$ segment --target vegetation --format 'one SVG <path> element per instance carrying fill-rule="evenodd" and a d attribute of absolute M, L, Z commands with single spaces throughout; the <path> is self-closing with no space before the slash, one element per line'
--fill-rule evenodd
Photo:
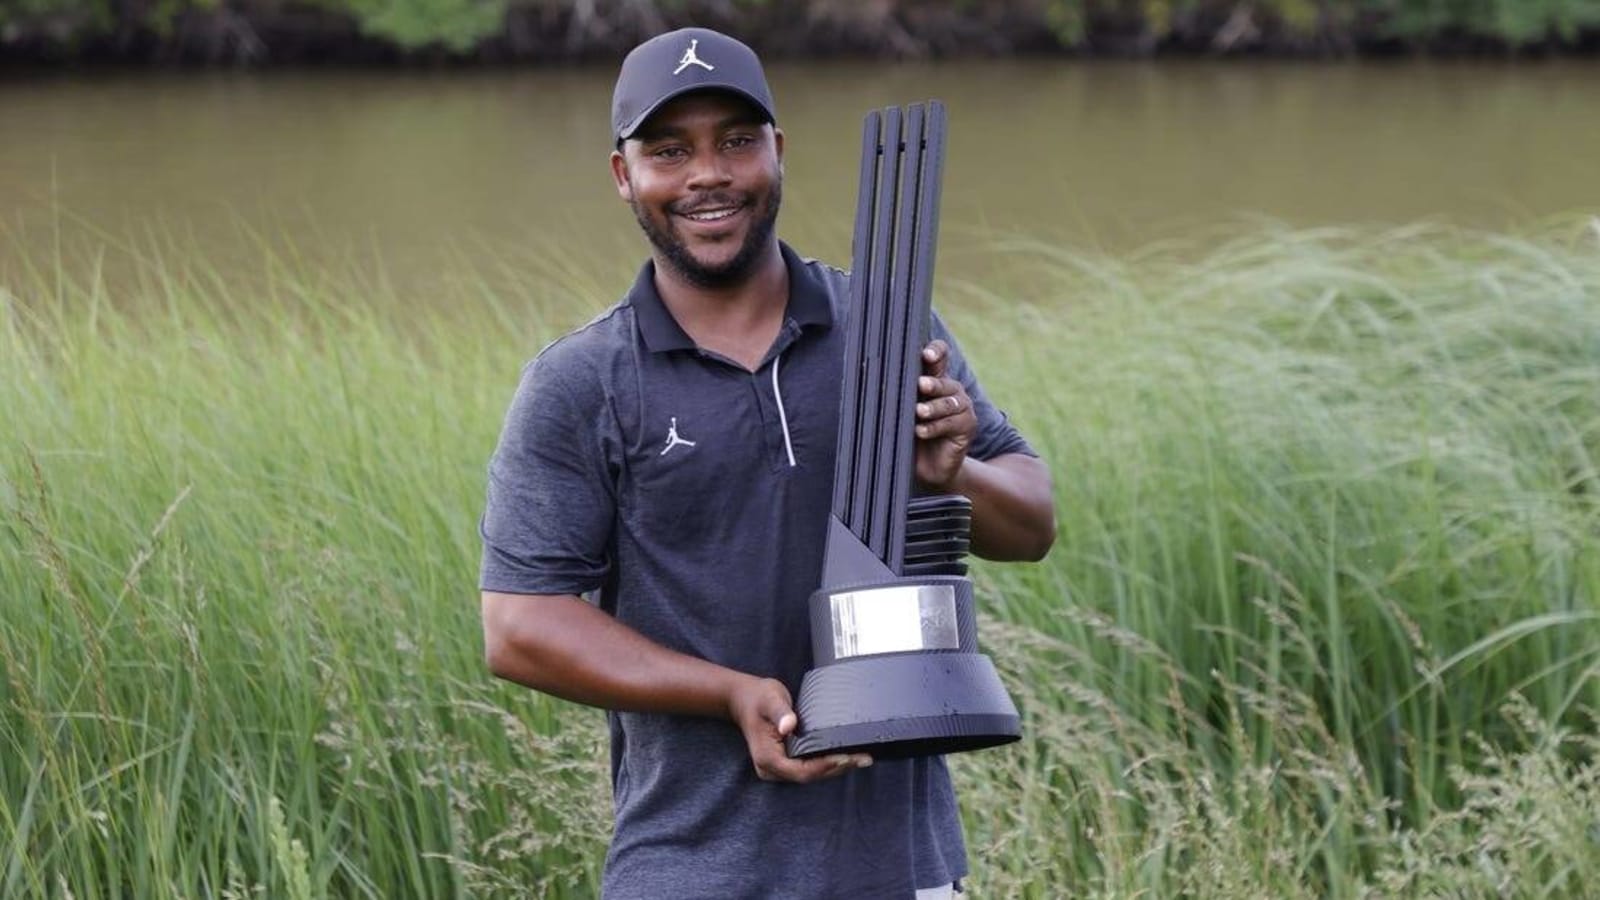
<path fill-rule="evenodd" d="M 1581 223 L 1523 237 L 1450 231 L 1257 231 L 1211 252 L 1169 245 L 1118 258 L 992 237 L 1014 284 L 943 283 L 941 302 L 982 372 L 1057 472 L 1061 538 L 1044 564 L 979 568 L 987 618 L 980 633 L 1027 717 L 1023 743 L 954 759 L 982 896 L 1578 897 L 1600 862 L 1600 728 L 1600 225 Z M 601 715 L 492 680 L 483 666 L 474 585 L 484 466 L 520 364 L 548 338 L 593 314 L 628 277 L 535 260 L 516 285 L 478 276 L 431 310 L 398 309 L 381 281 L 302 268 L 282 254 L 264 283 L 244 288 L 201 264 L 146 247 L 135 282 L 109 284 L 63 254 L 0 286 L 0 778 L 0 897 L 592 897 L 609 819 Z"/>
<path fill-rule="evenodd" d="M 1367 51 L 1593 49 L 1600 29 L 1600 0 L 1004 0 L 977 4 L 963 0 L 900 0 L 866 4 L 834 0 L 782 3 L 772 0 L 388 0 L 15 0 L 0 9 L 0 45 L 14 55 L 263 61 L 311 57 L 543 59 L 614 55 L 647 35 L 684 23 L 728 28 L 771 52 L 849 52 L 900 55 L 1004 54 L 1021 51 L 1146 55 L 1166 51 L 1225 53 L 1269 52 L 1330 55 Z"/>

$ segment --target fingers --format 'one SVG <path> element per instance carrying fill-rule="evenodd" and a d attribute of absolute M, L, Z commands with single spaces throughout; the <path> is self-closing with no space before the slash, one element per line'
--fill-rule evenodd
<path fill-rule="evenodd" d="M 758 777 L 766 781 L 778 781 L 805 784 L 839 776 L 872 765 L 872 758 L 865 754 L 836 754 L 808 759 L 793 759 L 784 754 L 779 744 L 777 753 L 769 757 L 753 759 Z"/>
<path fill-rule="evenodd" d="M 774 729 L 779 737 L 787 736 L 797 726 L 797 718 L 792 708 L 791 699 L 786 688 L 781 683 L 769 681 L 762 684 L 762 692 L 756 705 L 760 718 Z"/>
<path fill-rule="evenodd" d="M 919 378 L 918 387 L 922 398 L 916 405 L 916 415 L 918 422 L 915 430 L 917 437 L 924 440 L 965 434 L 975 429 L 976 418 L 971 401 L 960 382 L 950 378 L 924 376 Z"/>
<path fill-rule="evenodd" d="M 780 715 L 776 723 L 777 732 L 780 737 L 787 737 L 792 733 L 797 725 L 797 717 L 791 710 Z"/>
<path fill-rule="evenodd" d="M 977 433 L 978 420 L 971 400 L 960 380 L 943 375 L 949 348 L 941 341 L 933 341 L 925 348 L 923 354 L 925 374 L 918 379 L 919 400 L 916 405 L 917 481 L 922 487 L 938 491 L 949 491 L 964 462 L 967 448 Z"/>
<path fill-rule="evenodd" d="M 744 690 L 744 697 L 733 706 L 748 711 L 742 715 L 735 713 L 735 721 L 744 733 L 752 762 L 758 777 L 762 780 L 807 783 L 840 775 L 871 764 L 871 757 L 864 754 L 842 754 L 805 760 L 789 758 L 784 740 L 796 730 L 798 723 L 788 691 L 781 682 L 765 679 L 751 682 Z"/>
<path fill-rule="evenodd" d="M 926 376 L 941 377 L 945 374 L 949 351 L 948 345 L 941 339 L 934 339 L 925 346 L 922 351 L 923 371 Z"/>
<path fill-rule="evenodd" d="M 871 764 L 871 758 L 863 754 L 841 754 L 809 759 L 794 759 L 789 757 L 783 740 L 797 728 L 797 717 L 784 697 L 767 707 L 767 722 L 773 723 L 770 734 L 749 742 L 752 759 L 757 775 L 761 780 L 806 783 L 837 776 Z"/>
<path fill-rule="evenodd" d="M 956 379 L 942 376 L 925 375 L 918 377 L 918 388 L 919 396 L 928 397 L 938 397 L 952 395 L 964 390 L 960 381 Z"/>
<path fill-rule="evenodd" d="M 921 390 L 922 398 L 917 404 L 916 413 L 919 420 L 930 420 L 958 414 L 971 408 L 971 404 L 960 383 L 949 379 L 934 379 L 924 378 L 919 381 L 919 389 L 927 386 L 926 390 Z"/>
<path fill-rule="evenodd" d="M 797 728 L 797 717 L 784 702 L 781 710 L 776 710 L 775 727 L 771 740 L 753 742 L 751 748 L 752 760 L 759 778 L 763 780 L 808 783 L 837 776 L 872 764 L 871 757 L 864 754 L 839 754 L 809 759 L 796 759 L 789 757 L 783 740 Z"/>
<path fill-rule="evenodd" d="M 918 440 L 929 441 L 947 438 L 957 439 L 964 446 L 972 431 L 968 424 L 969 420 L 960 416 L 949 416 L 932 421 L 920 423 L 916 426 L 915 433 Z"/>

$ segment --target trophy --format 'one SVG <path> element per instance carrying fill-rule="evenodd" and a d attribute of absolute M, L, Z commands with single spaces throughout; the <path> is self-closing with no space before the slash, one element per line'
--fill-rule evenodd
<path fill-rule="evenodd" d="M 834 491 L 820 588 L 808 598 L 814 667 L 803 678 L 796 705 L 800 728 L 786 740 L 791 757 L 862 751 L 884 759 L 968 751 L 1016 741 L 1020 736 L 1020 718 L 991 661 L 977 650 L 974 590 L 965 572 L 971 520 L 971 501 L 959 495 L 913 496 L 915 410 L 921 351 L 931 331 L 931 288 L 946 130 L 944 105 L 932 102 L 872 111 L 864 121 Z"/>

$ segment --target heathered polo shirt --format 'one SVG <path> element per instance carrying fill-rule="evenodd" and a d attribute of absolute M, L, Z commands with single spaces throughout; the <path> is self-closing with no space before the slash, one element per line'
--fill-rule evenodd
<path fill-rule="evenodd" d="M 694 344 L 672 317 L 654 287 L 654 265 L 647 262 L 625 299 L 593 321 L 547 347 L 525 368 L 489 469 L 480 588 L 508 593 L 597 595 L 600 608 L 662 646 L 786 684 L 795 695 L 810 659 L 806 598 L 818 586 L 832 489 L 849 275 L 815 261 L 803 260 L 784 245 L 791 292 L 782 329 L 755 372 Z M 607 898 L 911 898 L 915 890 L 956 881 L 966 874 L 965 849 L 950 779 L 943 758 L 888 761 L 810 786 L 763 782 L 755 776 L 741 732 L 728 720 L 613 711 L 608 714 L 615 823 L 602 885 Z M 979 432 L 970 452 L 978 459 L 1031 450 L 984 394 L 940 321 L 933 332 L 951 343 L 949 374 L 962 380 L 978 414 Z"/>

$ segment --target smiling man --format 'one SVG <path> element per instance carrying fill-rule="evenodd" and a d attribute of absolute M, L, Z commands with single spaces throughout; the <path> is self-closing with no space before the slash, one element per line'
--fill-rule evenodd
<path fill-rule="evenodd" d="M 955 799 L 943 758 L 874 762 L 861 754 L 798 761 L 785 756 L 782 739 L 797 726 L 791 698 L 810 662 L 806 598 L 818 583 L 832 488 L 849 275 L 800 256 L 776 238 L 785 141 L 759 60 L 746 45 L 714 31 L 686 28 L 642 43 L 624 61 L 613 98 L 612 180 L 650 242 L 651 255 L 624 299 L 594 321 L 545 348 L 523 373 L 490 467 L 480 585 L 488 665 L 496 676 L 609 712 L 615 829 L 606 860 L 603 891 L 610 898 L 925 898 L 951 895 L 968 870 Z M 1038 559 L 1054 539 L 1049 471 L 981 390 L 955 343 L 937 320 L 919 384 L 916 472 L 919 491 L 966 494 L 973 502 L 972 550 L 991 559 Z"/>

